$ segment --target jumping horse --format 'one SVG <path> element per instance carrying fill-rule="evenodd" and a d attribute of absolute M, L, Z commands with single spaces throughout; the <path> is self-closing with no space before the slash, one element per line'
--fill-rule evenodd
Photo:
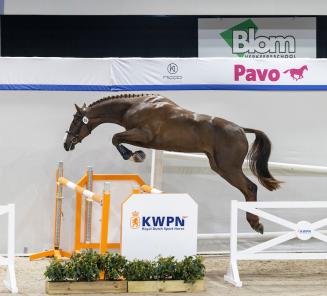
<path fill-rule="evenodd" d="M 278 189 L 281 182 L 275 179 L 268 170 L 268 161 L 271 150 L 271 143 L 267 136 L 261 131 L 253 129 L 240 127 L 234 123 L 221 118 L 200 114 L 184 109 L 169 99 L 160 95 L 132 95 L 120 95 L 103 98 L 92 103 L 87 107 L 85 103 L 82 107 L 75 105 L 77 111 L 71 124 L 65 136 L 64 147 L 66 151 L 72 150 L 99 125 L 105 123 L 113 123 L 124 127 L 125 131 L 115 134 L 112 139 L 113 144 L 125 160 L 131 159 L 136 162 L 142 162 L 145 158 L 145 153 L 141 151 L 132 152 L 121 143 L 125 143 L 140 147 L 162 150 L 191 153 L 204 153 L 208 158 L 211 169 L 217 173 L 229 183 L 241 191 L 249 203 L 257 200 L 257 185 L 247 178 L 242 171 L 242 165 L 247 154 L 249 159 L 250 168 L 261 184 L 270 191 Z M 257 216 L 247 212 L 247 220 L 252 228 L 259 233 L 263 233 L 264 229 Z M 254 133 L 256 138 L 248 154 L 248 142 L 245 133 Z"/>

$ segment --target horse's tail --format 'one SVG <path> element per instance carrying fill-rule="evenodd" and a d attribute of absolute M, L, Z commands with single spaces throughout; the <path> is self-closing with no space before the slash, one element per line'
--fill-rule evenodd
<path fill-rule="evenodd" d="M 289 69 L 283 72 L 284 74 L 289 72 L 291 70 Z"/>
<path fill-rule="evenodd" d="M 281 182 L 277 180 L 273 177 L 269 171 L 268 166 L 268 161 L 270 156 L 271 150 L 271 143 L 269 139 L 265 133 L 261 131 L 247 128 L 242 129 L 247 133 L 254 133 L 256 136 L 255 140 L 248 154 L 250 168 L 253 173 L 258 179 L 261 184 L 266 188 L 271 191 L 275 190 L 279 188 Z"/>

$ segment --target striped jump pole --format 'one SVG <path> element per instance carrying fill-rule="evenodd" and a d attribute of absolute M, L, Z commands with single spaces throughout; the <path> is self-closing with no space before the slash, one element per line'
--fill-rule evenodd
<path fill-rule="evenodd" d="M 142 185 L 141 188 L 143 192 L 147 193 L 158 194 L 163 193 L 163 191 L 159 190 L 148 185 Z"/>
<path fill-rule="evenodd" d="M 87 200 L 85 200 L 85 213 L 84 232 L 84 242 L 89 243 L 91 242 L 92 238 L 91 234 L 92 230 L 92 211 L 93 203 Z M 93 191 L 93 168 L 92 166 L 88 166 L 86 171 L 87 179 L 87 188 L 89 191 Z"/>
<path fill-rule="evenodd" d="M 59 250 L 60 243 L 60 239 L 62 211 L 63 191 L 63 186 L 57 183 L 56 186 L 56 197 L 55 216 L 55 220 L 54 241 L 54 248 L 55 250 Z M 62 161 L 60 161 L 57 168 L 56 175 L 56 180 L 60 179 L 58 178 L 63 177 L 64 170 Z"/>
<path fill-rule="evenodd" d="M 102 197 L 74 183 L 63 177 L 62 177 L 58 179 L 58 183 L 63 185 L 75 191 L 76 192 L 81 194 L 88 198 L 89 201 L 94 201 L 101 204 L 102 202 Z"/>

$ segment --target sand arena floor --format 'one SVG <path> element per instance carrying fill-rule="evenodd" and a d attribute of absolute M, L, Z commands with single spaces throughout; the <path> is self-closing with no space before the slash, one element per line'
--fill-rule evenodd
<path fill-rule="evenodd" d="M 211 256 L 205 258 L 205 263 L 207 271 L 206 280 L 206 292 L 189 294 L 187 295 L 237 296 L 259 295 L 294 296 L 327 296 L 327 260 L 286 261 L 243 261 L 239 263 L 240 276 L 243 283 L 243 288 L 236 288 L 229 284 L 223 282 L 223 278 L 228 266 L 228 257 Z M 19 290 L 19 294 L 26 295 L 45 295 L 45 280 L 43 273 L 48 263 L 48 259 L 31 262 L 26 258 L 16 258 L 16 266 L 17 282 Z M 0 283 L 0 295 L 12 295 Z M 4 279 L 5 273 L 5 267 L 0 267 L 0 280 Z"/>

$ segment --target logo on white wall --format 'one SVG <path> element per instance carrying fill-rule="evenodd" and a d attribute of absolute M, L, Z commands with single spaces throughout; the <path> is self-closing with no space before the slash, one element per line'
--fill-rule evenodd
<path fill-rule="evenodd" d="M 179 75 L 175 75 L 179 72 L 179 66 L 175 63 L 169 63 L 167 66 L 166 70 L 168 74 L 163 75 L 163 79 L 168 80 L 179 80 L 183 79 L 183 76 Z"/>
<path fill-rule="evenodd" d="M 284 35 L 280 34 L 276 35 L 271 34 L 267 35 L 260 33 L 259 29 L 252 19 L 248 19 L 220 33 L 220 35 L 232 49 L 232 53 L 240 57 L 255 57 L 260 58 L 264 57 L 287 58 L 295 58 L 296 50 L 296 40 L 294 35 Z"/>
<path fill-rule="evenodd" d="M 167 69 L 168 73 L 172 74 L 176 74 L 178 72 L 178 68 L 177 64 L 173 63 L 170 63 L 167 67 Z"/>
<path fill-rule="evenodd" d="M 285 73 L 283 74 L 289 73 L 290 77 L 297 81 L 304 78 L 304 72 L 305 70 L 308 71 L 308 69 L 307 65 L 305 65 L 299 68 L 294 68 L 288 69 L 282 73 Z"/>
<path fill-rule="evenodd" d="M 304 70 L 308 71 L 307 65 L 303 65 L 302 67 L 298 68 L 291 68 L 286 70 L 282 72 L 276 68 L 248 68 L 241 64 L 234 64 L 234 81 L 243 81 L 241 80 L 250 81 L 268 81 L 275 82 L 280 80 L 281 74 L 289 75 L 293 80 L 297 81 L 304 78 Z"/>
<path fill-rule="evenodd" d="M 132 211 L 130 219 L 130 225 L 131 229 L 135 229 L 135 230 L 139 229 L 142 231 L 181 231 L 185 230 L 187 220 L 188 216 L 146 216 L 140 215 L 139 211 Z"/>

